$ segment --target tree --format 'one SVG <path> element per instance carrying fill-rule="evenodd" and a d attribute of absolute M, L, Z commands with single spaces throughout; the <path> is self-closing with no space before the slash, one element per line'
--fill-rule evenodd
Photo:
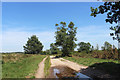
<path fill-rule="evenodd" d="M 113 47 L 114 50 L 116 48 L 114 44 Z"/>
<path fill-rule="evenodd" d="M 101 5 L 97 8 L 93 9 L 95 8 L 91 7 L 91 13 L 92 11 L 91 16 L 97 17 L 95 16 L 98 14 L 102 14 L 107 13 L 107 17 L 105 21 L 110 23 L 111 25 L 114 21 L 116 23 L 120 23 L 120 1 L 118 2 L 106 2 L 102 5 Z M 120 25 L 114 27 L 112 26 L 109 28 L 114 31 L 114 33 L 110 33 L 111 36 L 113 36 L 113 40 L 117 40 L 119 45 L 120 41 Z M 120 45 L 118 47 L 120 50 Z M 108 1 L 110 0 L 106 0 L 104 1 Z M 117 1 L 115 0 L 114 0 L 112 1 Z"/>
<path fill-rule="evenodd" d="M 94 46 L 91 47 L 91 52 L 94 51 Z"/>
<path fill-rule="evenodd" d="M 105 51 L 105 47 L 103 46 L 100 48 L 104 51 Z"/>
<path fill-rule="evenodd" d="M 101 47 L 104 52 L 104 53 L 100 55 L 105 55 L 105 58 L 109 59 L 113 59 L 114 55 L 113 56 L 113 51 L 112 46 L 109 42 L 105 41 L 104 44 L 105 45 Z"/>
<path fill-rule="evenodd" d="M 116 47 L 115 46 L 114 44 L 113 46 L 113 54 L 114 54 L 113 58 L 115 59 L 119 59 L 118 55 L 119 57 L 118 52 L 118 51 Z"/>
<path fill-rule="evenodd" d="M 113 53 L 115 53 L 117 49 L 114 44 L 112 47 L 113 49 Z"/>
<path fill-rule="evenodd" d="M 101 47 L 103 51 L 104 50 L 110 51 L 112 48 L 112 46 L 109 42 L 105 41 L 104 46 Z"/>
<path fill-rule="evenodd" d="M 95 8 L 91 7 L 91 13 L 92 11 L 91 16 L 92 16 L 96 17 L 98 13 L 99 14 L 102 14 L 107 13 L 107 17 L 105 21 L 111 23 L 112 25 L 113 22 L 117 23 L 120 19 L 120 1 L 118 2 L 106 2 L 102 5 L 101 5 L 97 8 L 93 9 Z"/>
<path fill-rule="evenodd" d="M 57 26 L 57 31 L 55 32 L 56 36 L 55 35 L 56 41 L 55 45 L 59 46 L 60 47 L 61 47 L 62 52 L 62 56 L 69 56 L 69 54 L 70 54 L 75 50 L 73 49 L 77 46 L 76 45 L 75 41 L 77 40 L 75 36 L 76 36 L 76 33 L 77 27 L 74 27 L 74 23 L 72 22 L 70 22 L 68 26 L 67 26 L 65 22 L 60 22 L 60 27 L 59 24 L 54 25 Z"/>
<path fill-rule="evenodd" d="M 59 48 L 57 48 L 57 47 L 53 42 L 52 44 L 51 42 L 50 47 L 51 54 L 57 54 L 59 50 Z"/>
<path fill-rule="evenodd" d="M 48 48 L 46 51 L 46 54 L 51 54 L 51 52 Z"/>
<path fill-rule="evenodd" d="M 99 50 L 99 45 L 97 43 L 96 48 L 96 50 Z"/>
<path fill-rule="evenodd" d="M 110 50 L 112 47 L 112 45 L 108 42 L 106 41 L 104 44 L 105 50 Z"/>
<path fill-rule="evenodd" d="M 78 47 L 78 52 L 86 51 L 86 53 L 90 52 L 91 46 L 92 45 L 88 42 L 89 43 L 81 42 L 79 44 L 78 42 L 79 49 Z"/>
<path fill-rule="evenodd" d="M 37 35 L 33 35 L 33 37 L 32 35 L 30 39 L 29 37 L 27 43 L 24 47 L 23 45 L 24 51 L 25 53 L 30 54 L 38 54 L 42 51 L 43 47 L 42 43 L 40 42 L 36 36 Z"/>

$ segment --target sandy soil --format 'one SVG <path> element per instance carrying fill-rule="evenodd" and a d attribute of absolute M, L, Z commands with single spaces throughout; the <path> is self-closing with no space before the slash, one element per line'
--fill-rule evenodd
<path fill-rule="evenodd" d="M 80 64 L 75 63 L 65 59 L 61 58 L 54 58 L 54 56 L 50 56 L 51 60 L 51 67 L 58 66 L 65 66 L 69 67 L 74 70 L 77 71 L 81 70 L 79 69 L 84 69 L 88 67 L 89 66 L 78 65 Z"/>
<path fill-rule="evenodd" d="M 110 78 L 112 77 L 108 74 L 99 70 L 94 69 L 90 68 L 87 66 L 80 65 L 74 62 L 61 58 L 54 58 L 54 56 L 50 56 L 51 62 L 50 74 L 49 78 L 51 76 L 53 78 L 54 78 L 53 73 L 53 68 L 58 68 L 64 73 L 66 70 L 63 71 L 60 67 L 61 65 L 62 67 L 65 66 L 71 68 L 73 71 L 82 73 L 92 78 Z"/>
<path fill-rule="evenodd" d="M 40 62 L 39 66 L 38 64 L 39 67 L 35 75 L 35 78 L 44 78 L 44 61 L 45 61 L 47 57 L 45 57 L 42 62 Z"/>
<path fill-rule="evenodd" d="M 54 56 L 50 56 L 51 66 L 50 70 L 50 74 L 49 74 L 48 78 L 56 78 L 54 75 L 53 69 L 59 69 L 60 71 L 60 76 L 58 77 L 62 76 L 60 77 L 66 77 L 64 76 L 68 77 L 72 77 L 76 75 L 72 75 L 76 72 L 79 72 L 80 69 L 86 69 L 87 67 L 88 66 L 78 65 L 78 64 L 67 60 L 62 58 L 54 58 Z"/>

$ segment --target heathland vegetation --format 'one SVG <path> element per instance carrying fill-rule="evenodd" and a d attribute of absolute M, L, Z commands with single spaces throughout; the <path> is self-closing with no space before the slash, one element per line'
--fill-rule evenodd
<path fill-rule="evenodd" d="M 10 54 L 2 54 L 2 58 L 3 58 L 2 62 L 3 72 L 2 77 L 5 78 L 25 78 L 34 77 L 34 74 L 37 68 L 38 68 L 38 64 L 47 56 L 45 55 L 55 55 L 57 59 L 57 57 L 62 57 L 69 60 L 86 66 L 93 67 L 97 69 L 101 70 L 113 75 L 119 75 L 120 67 L 120 63 L 118 63 L 120 50 L 113 45 L 111 45 L 108 41 L 104 42 L 103 41 L 103 45 L 100 50 L 98 43 L 96 47 L 95 47 L 89 42 L 80 42 L 77 44 L 74 42 L 77 41 L 76 34 L 77 28 L 73 22 L 70 22 L 67 26 L 66 22 L 60 22 L 60 24 L 56 24 L 54 25 L 58 28 L 57 29 L 55 33 L 55 43 L 51 43 L 50 45 L 50 49 L 49 49 L 45 51 L 42 50 L 44 46 L 42 44 L 35 35 L 31 36 L 28 40 L 25 46 L 23 46 L 24 48 L 24 53 Z M 91 7 L 91 12 L 92 10 L 91 16 L 97 17 L 95 16 L 98 14 L 102 14 L 106 12 L 107 13 L 107 17 L 106 22 L 108 22 L 112 24 L 114 22 L 116 22 L 120 20 L 120 2 L 105 2 L 104 4 L 99 6 L 99 8 L 95 8 L 95 9 Z M 110 33 L 112 37 L 113 36 L 114 36 L 113 39 L 115 39 L 119 42 L 120 42 L 120 38 L 118 37 L 118 33 L 120 33 L 120 27 L 116 26 L 117 27 L 110 27 L 111 30 L 114 30 L 114 33 Z M 50 57 L 48 56 L 45 62 L 45 66 L 44 71 L 45 71 L 45 75 L 46 77 L 49 73 L 50 63 Z M 75 52 L 75 48 L 78 46 L 77 50 Z"/>
<path fill-rule="evenodd" d="M 34 77 L 35 74 L 37 69 L 38 69 L 38 65 L 43 59 L 44 57 L 45 59 L 45 55 L 43 55 L 37 54 L 39 55 L 35 54 L 37 55 L 33 54 L 35 55 L 31 54 L 24 54 L 20 53 L 22 54 L 18 53 L 7 53 L 9 54 L 5 53 L 3 54 L 2 55 L 2 78 L 30 78 Z"/>

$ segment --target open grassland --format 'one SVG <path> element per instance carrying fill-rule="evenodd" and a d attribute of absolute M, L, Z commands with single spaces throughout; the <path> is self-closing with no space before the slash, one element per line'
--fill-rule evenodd
<path fill-rule="evenodd" d="M 45 61 L 45 65 L 44 70 L 45 76 L 46 78 L 49 74 L 49 69 L 51 64 L 50 60 L 50 56 L 49 55 Z"/>
<path fill-rule="evenodd" d="M 30 78 L 34 76 L 34 74 L 36 71 L 38 67 L 38 65 L 43 59 L 44 58 L 46 57 L 44 55 L 40 55 L 38 54 L 39 55 L 27 54 L 3 54 L 2 57 L 3 58 L 2 61 L 2 78 Z"/>

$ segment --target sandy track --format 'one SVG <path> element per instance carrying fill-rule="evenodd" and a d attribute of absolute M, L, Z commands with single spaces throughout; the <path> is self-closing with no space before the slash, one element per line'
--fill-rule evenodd
<path fill-rule="evenodd" d="M 50 56 L 51 62 L 51 67 L 60 66 L 66 66 L 76 71 L 80 71 L 79 70 L 87 68 L 89 66 L 86 66 L 80 65 L 74 62 L 72 62 L 68 60 L 61 58 L 54 58 L 54 56 Z"/>
<path fill-rule="evenodd" d="M 35 73 L 35 78 L 44 78 L 44 61 L 45 61 L 47 57 L 45 57 L 42 62 L 40 62 L 39 66 L 38 64 L 39 67 L 36 74 Z"/>
<path fill-rule="evenodd" d="M 81 72 L 81 69 L 83 74 L 84 74 L 90 77 L 94 77 L 94 76 L 102 78 L 110 78 L 111 76 L 110 75 L 99 70 L 94 69 L 90 68 L 87 66 L 80 65 L 74 62 L 61 58 L 54 58 L 54 56 L 50 56 L 51 62 L 51 67 L 60 66 L 66 66 L 78 72 Z M 85 71 L 82 70 L 87 70 Z"/>

